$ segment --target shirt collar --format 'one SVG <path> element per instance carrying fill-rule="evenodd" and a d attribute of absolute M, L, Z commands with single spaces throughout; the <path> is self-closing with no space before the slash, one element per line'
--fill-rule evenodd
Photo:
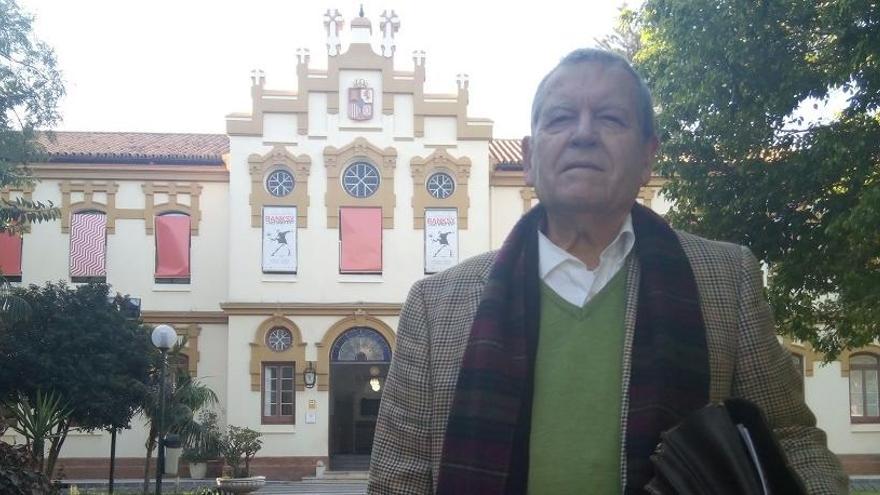
<path fill-rule="evenodd" d="M 554 243 L 539 230 L 538 234 L 539 260 L 539 275 L 543 280 L 550 272 L 563 263 L 573 262 L 586 267 L 580 260 Z M 630 252 L 634 244 L 635 236 L 632 224 L 632 217 L 629 213 L 616 237 L 600 254 L 599 266 L 623 260 Z"/>

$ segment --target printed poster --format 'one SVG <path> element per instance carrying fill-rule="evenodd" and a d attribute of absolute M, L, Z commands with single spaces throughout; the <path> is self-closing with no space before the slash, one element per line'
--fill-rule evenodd
<path fill-rule="evenodd" d="M 453 266 L 458 263 L 458 221 L 456 209 L 425 209 L 425 273 L 430 274 L 439 272 Z"/>
<path fill-rule="evenodd" d="M 297 228 L 296 224 L 297 214 L 297 207 L 263 207 L 262 255 L 262 271 L 266 273 L 297 273 Z"/>

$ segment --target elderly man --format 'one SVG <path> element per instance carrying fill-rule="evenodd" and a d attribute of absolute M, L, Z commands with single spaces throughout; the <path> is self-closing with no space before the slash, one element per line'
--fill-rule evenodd
<path fill-rule="evenodd" d="M 369 493 L 598 493 L 641 493 L 654 474 L 650 458 L 662 433 L 705 404 L 735 397 L 749 399 L 765 410 L 790 462 L 811 493 L 846 493 L 846 479 L 802 397 L 798 374 L 776 339 L 757 261 L 745 247 L 711 241 L 671 229 L 660 217 L 635 202 L 638 190 L 648 182 L 658 145 L 649 90 L 627 61 L 608 52 L 586 49 L 570 53 L 539 84 L 532 106 L 532 136 L 523 140 L 525 182 L 534 186 L 541 203 L 518 222 L 499 251 L 475 257 L 413 286 L 401 315 L 396 351 L 381 404 L 372 457 Z"/>

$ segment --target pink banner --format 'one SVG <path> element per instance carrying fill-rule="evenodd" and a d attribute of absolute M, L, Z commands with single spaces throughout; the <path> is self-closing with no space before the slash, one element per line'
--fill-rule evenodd
<path fill-rule="evenodd" d="M 5 233 L 0 233 L 0 274 L 7 276 L 22 276 L 21 266 L 22 254 L 22 238 L 16 235 Z"/>
<path fill-rule="evenodd" d="M 183 214 L 166 214 L 155 217 L 156 255 L 156 270 L 155 277 L 168 278 L 190 278 L 190 217 Z"/>
<path fill-rule="evenodd" d="M 71 277 L 102 277 L 106 275 L 105 265 L 106 251 L 106 216 L 102 213 L 77 213 L 72 215 L 70 230 L 70 251 L 69 264 Z"/>
<path fill-rule="evenodd" d="M 381 273 L 382 269 L 382 208 L 351 208 L 340 208 L 340 272 Z"/>

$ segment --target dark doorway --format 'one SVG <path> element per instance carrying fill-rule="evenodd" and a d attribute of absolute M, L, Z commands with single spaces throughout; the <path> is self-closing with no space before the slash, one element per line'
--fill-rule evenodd
<path fill-rule="evenodd" d="M 381 396 L 388 370 L 391 356 L 390 346 L 381 334 L 372 328 L 364 327 L 355 327 L 342 334 L 334 343 L 331 349 L 330 385 L 329 440 L 330 468 L 334 470 L 367 470 Z"/>

